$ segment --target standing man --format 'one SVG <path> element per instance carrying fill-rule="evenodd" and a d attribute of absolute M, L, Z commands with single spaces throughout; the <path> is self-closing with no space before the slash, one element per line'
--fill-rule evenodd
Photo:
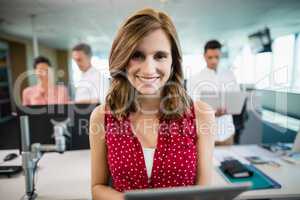
<path fill-rule="evenodd" d="M 239 91 L 239 87 L 237 83 L 234 75 L 231 70 L 227 69 L 220 69 L 218 67 L 221 55 L 221 48 L 222 46 L 219 41 L 215 40 L 210 40 L 205 44 L 204 51 L 204 56 L 207 66 L 202 71 L 191 78 L 190 90 L 189 91 L 192 98 L 194 98 L 199 94 L 207 92 L 213 95 L 218 95 L 222 92 L 235 91 Z M 219 145 L 229 145 L 233 144 L 233 140 L 235 131 L 232 115 L 226 113 L 226 110 L 220 108 L 216 110 L 215 116 L 216 116 L 217 127 L 216 144 Z"/>
<path fill-rule="evenodd" d="M 81 43 L 72 48 L 72 57 L 77 64 L 82 74 L 80 80 L 75 85 L 75 102 L 78 103 L 100 103 L 100 98 L 101 92 L 100 85 L 101 87 L 100 72 L 94 67 L 93 67 L 91 63 L 92 51 L 90 46 L 86 44 L 82 43 Z"/>

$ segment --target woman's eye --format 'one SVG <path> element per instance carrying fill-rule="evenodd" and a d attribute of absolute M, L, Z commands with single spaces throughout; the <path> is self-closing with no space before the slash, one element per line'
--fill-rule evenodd
<path fill-rule="evenodd" d="M 131 57 L 131 59 L 136 60 L 140 60 L 144 58 L 144 55 L 140 52 L 135 52 Z"/>
<path fill-rule="evenodd" d="M 162 59 L 167 58 L 167 54 L 163 53 L 164 52 L 160 52 L 156 54 L 155 55 L 155 59 L 161 60 Z"/>

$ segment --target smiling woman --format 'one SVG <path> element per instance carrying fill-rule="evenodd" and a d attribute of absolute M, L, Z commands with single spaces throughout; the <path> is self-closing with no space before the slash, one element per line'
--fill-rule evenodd
<path fill-rule="evenodd" d="M 212 162 L 212 155 L 214 143 L 214 111 L 207 105 L 201 102 L 193 102 L 186 92 L 182 83 L 183 77 L 181 61 L 181 53 L 176 30 L 169 16 L 162 12 L 152 9 L 145 9 L 139 11 L 127 19 L 120 29 L 113 43 L 109 60 L 109 68 L 112 79 L 112 84 L 104 105 L 96 108 L 91 115 L 90 124 L 90 137 L 92 168 L 92 191 L 94 200 L 107 199 L 123 199 L 123 192 L 136 189 L 170 187 L 193 185 L 207 185 L 211 182 Z M 113 188 L 107 186 L 110 175 L 113 183 Z"/>
<path fill-rule="evenodd" d="M 183 83 L 182 59 L 180 45 L 175 27 L 169 17 L 165 14 L 161 12 L 154 12 L 150 9 L 145 9 L 128 18 L 119 31 L 113 43 L 110 55 L 109 66 L 113 80 L 111 89 L 107 97 L 107 102 L 114 114 L 119 117 L 124 117 L 130 112 L 135 112 L 140 107 L 135 100 L 137 95 L 141 98 L 148 94 L 152 95 L 157 94 L 165 97 L 161 103 L 162 104 L 160 114 L 167 118 L 174 118 L 182 116 L 185 111 L 191 106 L 191 100 L 185 91 Z"/>
<path fill-rule="evenodd" d="M 167 36 L 163 30 L 158 29 L 143 38 L 129 62 L 127 72 L 128 79 L 132 86 L 137 89 L 140 94 L 145 95 L 153 95 L 157 94 L 160 97 L 159 90 L 162 86 L 164 86 L 170 76 L 172 60 L 170 43 Z"/>

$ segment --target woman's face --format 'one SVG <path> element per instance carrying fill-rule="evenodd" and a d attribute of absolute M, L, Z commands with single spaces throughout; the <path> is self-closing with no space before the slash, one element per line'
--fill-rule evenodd
<path fill-rule="evenodd" d="M 132 85 L 140 94 L 145 95 L 153 95 L 158 94 L 160 88 L 165 85 L 170 76 L 171 70 L 172 61 L 171 46 L 170 42 L 167 36 L 163 30 L 158 29 L 145 36 L 137 47 L 130 60 L 127 70 L 127 75 L 129 81 Z"/>

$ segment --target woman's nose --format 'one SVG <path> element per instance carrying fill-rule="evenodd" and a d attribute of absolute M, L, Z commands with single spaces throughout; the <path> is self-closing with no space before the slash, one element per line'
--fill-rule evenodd
<path fill-rule="evenodd" d="M 146 58 L 143 64 L 142 70 L 143 74 L 148 75 L 146 74 L 152 75 L 150 74 L 155 74 L 156 72 L 156 64 L 154 59 L 152 58 Z"/>

